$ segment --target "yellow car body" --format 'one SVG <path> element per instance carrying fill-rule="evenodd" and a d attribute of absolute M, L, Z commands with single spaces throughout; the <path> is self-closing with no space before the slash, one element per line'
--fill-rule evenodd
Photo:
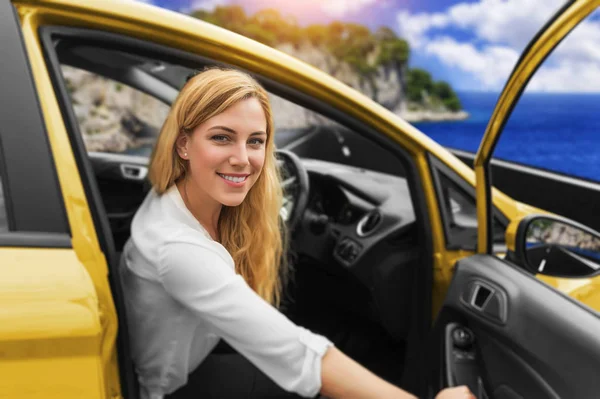
<path fill-rule="evenodd" d="M 68 222 L 72 246 L 68 248 L 4 247 L 0 249 L 1 278 L 0 287 L 0 398 L 122 398 L 117 345 L 118 317 L 108 278 L 108 262 L 102 250 L 84 187 L 85 175 L 79 170 L 45 59 L 39 32 L 39 27 L 52 25 L 94 29 L 112 32 L 198 54 L 254 72 L 309 95 L 363 122 L 396 142 L 408 152 L 417 166 L 427 206 L 433 245 L 433 276 L 432 305 L 434 314 L 440 307 L 451 279 L 455 262 L 473 252 L 446 248 L 439 206 L 427 157 L 432 154 L 472 186 L 484 179 L 443 147 L 400 118 L 363 95 L 313 67 L 280 52 L 238 35 L 187 16 L 132 1 L 80 0 L 16 0 L 11 3 L 17 12 L 27 60 L 30 67 Z M 595 280 L 540 277 L 549 284 L 596 309 L 600 309 L 600 288 Z M 507 233 L 509 246 L 519 220 L 530 213 L 543 211 L 516 201 L 494 188 L 491 193 L 493 203 L 512 223 Z M 581 1 L 580 11 L 564 14 L 565 24 L 548 34 L 561 35 L 570 30 L 583 14 L 597 5 L 598 1 Z M 480 150 L 477 166 L 483 165 L 496 131 L 491 124 Z M 515 82 L 500 101 L 508 102 L 518 88 L 518 78 Z M 484 229 L 485 210 L 480 210 L 480 227 Z M 494 121 L 503 117 L 502 108 L 494 116 Z M 486 200 L 479 189 L 478 203 Z"/>

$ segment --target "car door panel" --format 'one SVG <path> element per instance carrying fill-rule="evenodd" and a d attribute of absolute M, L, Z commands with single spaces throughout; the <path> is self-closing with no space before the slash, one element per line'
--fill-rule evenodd
<path fill-rule="evenodd" d="M 0 282 L 0 370 L 0 398 L 103 398 L 107 396 L 99 351 L 102 344 L 101 315 L 98 306 L 98 299 L 91 280 L 71 248 L 1 248 L 0 253 L 0 264 L 2 268 L 2 278 Z"/>
<path fill-rule="evenodd" d="M 477 397 L 510 398 L 587 398 L 598 397 L 600 382 L 596 375 L 600 367 L 600 336 L 597 332 L 599 321 L 597 313 L 566 296 L 555 291 L 549 286 L 508 262 L 490 255 L 475 255 L 457 262 L 455 274 L 442 309 L 434 329 L 434 336 L 438 344 L 435 378 L 443 385 L 455 385 L 468 384 Z M 474 341 L 470 350 L 462 350 L 455 344 L 461 340 L 452 335 L 456 326 L 472 333 Z M 478 298 L 474 288 L 478 283 L 493 290 L 487 298 Z M 496 311 L 495 301 L 501 310 Z"/>
<path fill-rule="evenodd" d="M 19 25 L 19 14 L 11 2 L 0 2 L 0 46 L 4 54 L 0 66 L 0 93 L 4 94 L 0 114 L 0 154 L 1 196 L 6 209 L 8 225 L 0 234 L 0 371 L 0 398 L 104 398 L 117 395 L 119 390 L 109 391 L 102 353 L 107 338 L 111 340 L 111 330 L 107 328 L 111 313 L 101 292 L 94 283 L 94 276 L 101 274 L 96 260 L 84 248 L 93 238 L 84 230 L 80 209 L 86 206 L 73 192 L 73 179 L 64 166 L 69 154 L 60 144 L 60 138 L 50 121 L 61 120 L 47 110 L 49 96 L 41 96 L 36 79 L 46 72 L 40 63 L 36 63 L 24 38 L 33 37 L 22 31 L 24 24 Z"/>
<path fill-rule="evenodd" d="M 49 9 L 30 4 L 6 3 L 17 10 L 15 20 L 22 39 L 19 49 L 25 57 L 27 63 L 22 69 L 30 73 L 30 86 L 35 92 L 39 108 L 34 111 L 41 114 L 41 123 L 37 126 L 45 129 L 44 140 L 30 136 L 25 130 L 17 130 L 15 135 L 29 141 L 22 148 L 43 143 L 49 145 L 45 156 L 50 157 L 56 172 L 70 231 L 73 255 L 69 260 L 75 264 L 69 265 L 88 277 L 93 284 L 89 296 L 95 298 L 96 313 L 90 317 L 96 317 L 99 324 L 95 353 L 85 355 L 86 367 L 71 366 L 74 362 L 68 362 L 74 356 L 39 356 L 40 363 L 30 362 L 31 370 L 27 375 L 31 377 L 45 372 L 45 368 L 57 367 L 51 371 L 55 377 L 52 385 L 42 392 L 33 384 L 31 397 L 119 397 L 123 391 L 132 392 L 121 387 L 131 385 L 126 376 L 127 362 L 117 355 L 117 349 L 122 347 L 124 327 L 117 328 L 117 311 L 114 300 L 120 300 L 114 289 L 113 275 L 109 274 L 107 263 L 114 261 L 114 248 L 102 206 L 98 201 L 97 188 L 90 177 L 91 168 L 85 155 L 83 143 L 71 134 L 71 118 L 75 118 L 62 101 L 66 89 L 56 82 L 61 77 L 56 74 L 52 57 L 45 57 L 44 48 L 39 36 L 40 25 L 48 22 Z M 31 118 L 31 111 L 24 109 L 12 114 L 15 120 Z M 48 195 L 37 195 L 29 193 L 31 200 L 44 204 Z M 62 344 L 48 339 L 40 344 L 51 348 Z M 75 346 L 78 337 L 74 329 L 72 336 L 67 337 Z M 31 282 L 38 281 L 39 277 L 33 274 L 28 277 Z M 23 160 L 31 159 L 38 156 L 26 154 Z M 14 60 L 13 55 L 7 55 L 6 60 Z M 55 267 L 68 267 L 63 264 L 56 264 Z M 14 177 L 19 181 L 19 170 Z"/>

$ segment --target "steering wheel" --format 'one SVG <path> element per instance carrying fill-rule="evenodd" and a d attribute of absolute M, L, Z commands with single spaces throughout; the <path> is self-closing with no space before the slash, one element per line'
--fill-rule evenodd
<path fill-rule="evenodd" d="M 282 178 L 283 202 L 280 212 L 281 217 L 287 225 L 289 231 L 292 232 L 299 222 L 305 210 L 308 203 L 309 189 L 309 181 L 308 174 L 299 157 L 295 154 L 287 150 L 277 150 L 275 154 Z"/>

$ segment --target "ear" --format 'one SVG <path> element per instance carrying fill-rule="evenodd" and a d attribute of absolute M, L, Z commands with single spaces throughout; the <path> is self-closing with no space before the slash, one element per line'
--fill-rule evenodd
<path fill-rule="evenodd" d="M 186 134 L 182 133 L 181 133 L 176 140 L 175 144 L 177 152 L 180 157 L 185 160 L 189 159 L 188 144 L 189 146 L 189 138 Z"/>

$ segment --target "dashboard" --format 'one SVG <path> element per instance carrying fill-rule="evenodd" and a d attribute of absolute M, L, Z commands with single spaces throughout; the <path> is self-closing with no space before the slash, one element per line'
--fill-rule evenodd
<path fill-rule="evenodd" d="M 318 160 L 302 159 L 309 176 L 310 192 L 308 204 L 302 220 L 302 225 L 294 238 L 296 250 L 302 253 L 327 262 L 331 259 L 340 266 L 351 269 L 359 278 L 367 276 L 369 267 L 363 264 L 363 260 L 368 262 L 369 256 L 381 243 L 398 238 L 414 230 L 415 216 L 407 182 L 405 178 L 365 169 Z M 369 283 L 370 278 L 366 278 L 365 283 Z"/>
<path fill-rule="evenodd" d="M 299 260 L 295 266 L 296 272 L 308 274 L 306 287 L 314 287 L 317 280 L 328 280 L 327 285 L 312 291 L 314 306 L 311 312 L 315 312 L 320 306 L 335 308 L 340 313 L 350 312 L 353 317 L 362 320 L 377 320 L 395 339 L 404 339 L 408 330 L 415 278 L 421 259 L 421 247 L 418 243 L 417 223 L 408 184 L 406 178 L 362 168 L 324 161 L 303 158 L 302 163 L 309 176 L 309 196 L 307 206 L 293 236 L 291 249 Z"/>

